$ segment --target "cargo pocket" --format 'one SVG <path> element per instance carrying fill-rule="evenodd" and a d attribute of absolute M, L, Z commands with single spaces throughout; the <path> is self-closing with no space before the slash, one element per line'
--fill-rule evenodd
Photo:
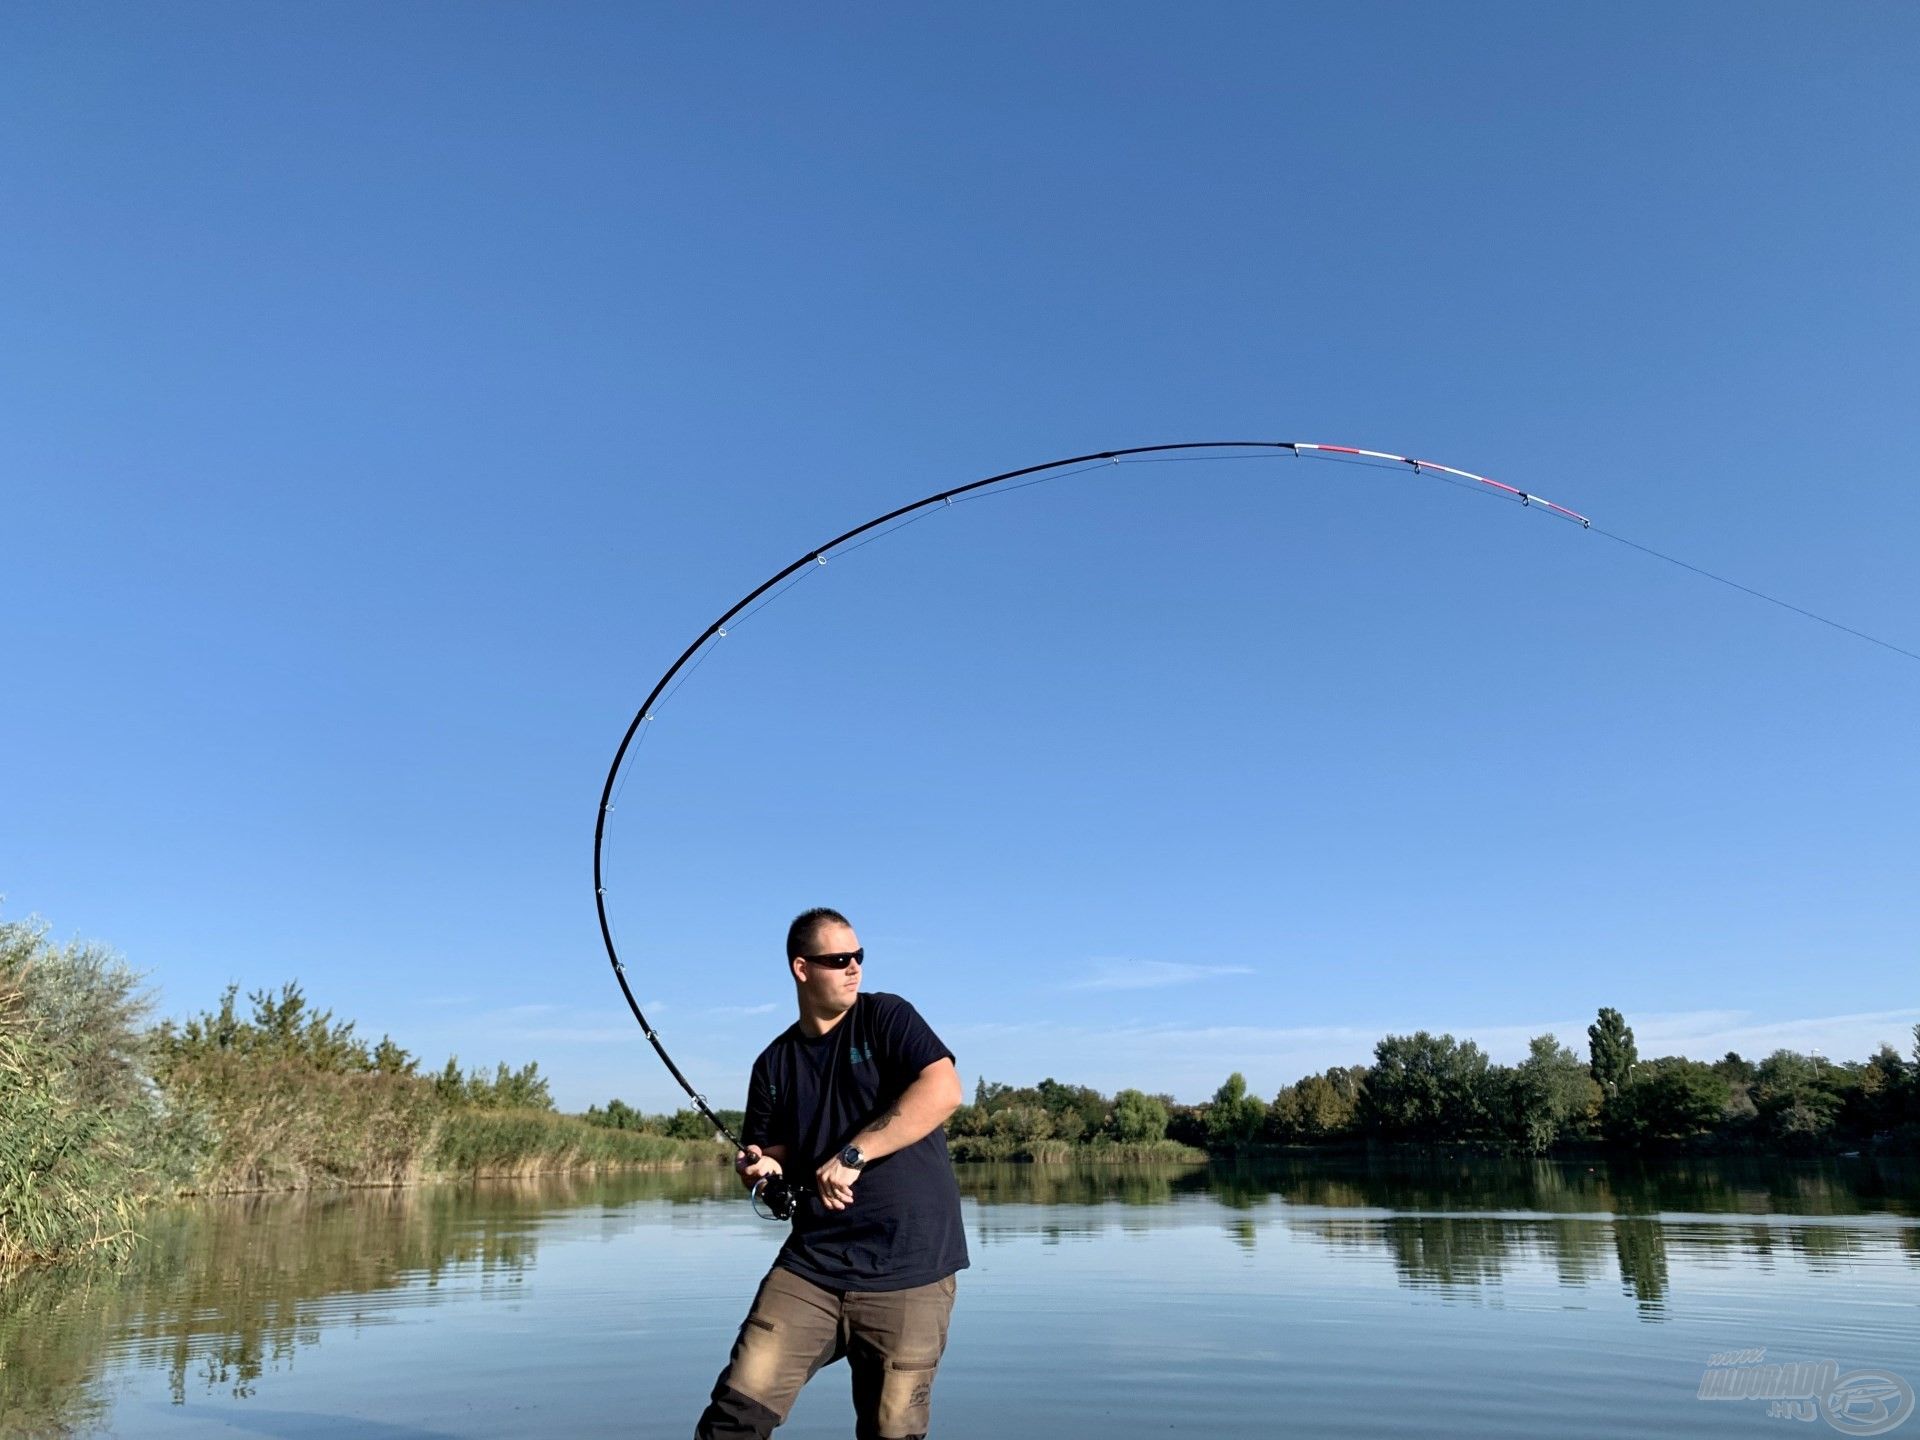
<path fill-rule="evenodd" d="M 925 1435 L 930 1427 L 931 1388 L 939 1363 L 937 1358 L 923 1361 L 886 1360 L 877 1420 L 879 1435 L 886 1440 L 898 1440 Z"/>
<path fill-rule="evenodd" d="M 722 1380 L 727 1386 L 784 1418 L 794 1399 L 790 1362 L 778 1329 L 772 1321 L 750 1313 L 739 1333 L 729 1366 Z"/>

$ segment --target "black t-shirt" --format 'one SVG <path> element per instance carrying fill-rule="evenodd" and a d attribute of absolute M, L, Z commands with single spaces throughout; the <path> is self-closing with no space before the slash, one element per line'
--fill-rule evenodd
<path fill-rule="evenodd" d="M 786 1173 L 811 1189 L 813 1173 L 893 1104 L 928 1064 L 954 1057 L 910 1004 L 898 996 L 879 992 L 859 995 L 852 1009 L 824 1036 L 808 1037 L 796 1023 L 784 1032 L 754 1061 L 741 1137 L 745 1144 L 787 1146 Z M 942 1128 L 937 1128 L 920 1141 L 863 1166 L 850 1207 L 830 1212 L 812 1192 L 802 1196 L 777 1264 L 824 1288 L 859 1291 L 897 1290 L 933 1283 L 968 1265 L 957 1187 Z"/>

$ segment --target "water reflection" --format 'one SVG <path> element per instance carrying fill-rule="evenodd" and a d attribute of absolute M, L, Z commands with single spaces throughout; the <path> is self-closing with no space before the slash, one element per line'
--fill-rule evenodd
<path fill-rule="evenodd" d="M 629 1207 L 640 1199 L 676 1205 L 717 1201 L 728 1194 L 720 1173 L 688 1171 L 603 1178 L 559 1177 L 458 1186 L 222 1198 L 183 1204 L 151 1216 L 141 1245 L 124 1271 L 88 1267 L 28 1271 L 0 1283 L 0 1435 L 81 1433 L 99 1426 L 107 1405 L 94 1381 L 109 1359 L 161 1371 L 176 1405 L 192 1390 L 250 1398 L 267 1370 L 286 1366 L 332 1324 L 382 1324 L 406 1304 L 445 1304 L 459 1294 L 517 1283 L 533 1262 L 544 1216 L 596 1205 L 627 1229 L 637 1222 Z"/>
<path fill-rule="evenodd" d="M 1015 1165 L 961 1167 L 970 1239 L 983 1266 L 1032 1243 L 1081 1247 L 1106 1235 L 1149 1240 L 1160 1231 L 1214 1232 L 1253 1265 L 1294 1247 L 1321 1258 L 1306 1284 L 1343 1284 L 1370 1263 L 1387 1266 L 1401 1286 L 1477 1305 L 1498 1297 L 1503 1280 L 1537 1274 L 1571 1293 L 1618 1289 L 1646 1321 L 1665 1317 L 1680 1266 L 1718 1268 L 1751 1293 L 1784 1265 L 1844 1291 L 1849 1269 L 1920 1266 L 1920 1166 L 1871 1163 L 1609 1165 L 1361 1158 L 1226 1166 L 1051 1167 Z M 764 1264 L 775 1236 L 749 1217 L 729 1174 L 722 1169 L 200 1202 L 155 1216 L 146 1242 L 125 1272 L 34 1272 L 0 1283 L 0 1434 L 84 1433 L 108 1422 L 108 1372 L 156 1374 L 176 1406 L 193 1397 L 248 1401 L 332 1331 L 397 1324 L 424 1309 L 513 1294 L 539 1266 L 541 1251 L 633 1240 L 697 1258 L 706 1243 L 683 1232 L 720 1225 L 749 1264 Z"/>
<path fill-rule="evenodd" d="M 1747 1262 L 1764 1272 L 1784 1253 L 1814 1274 L 1833 1274 L 1877 1251 L 1920 1263 L 1920 1166 L 1897 1162 L 1694 1161 L 1662 1165 L 1396 1157 L 1110 1170 L 1023 1166 L 963 1167 L 962 1190 L 982 1203 L 978 1235 L 987 1246 L 1035 1233 L 1051 1244 L 1142 1225 L 1113 1208 L 1171 1206 L 1151 1222 L 1216 1224 L 1243 1250 L 1256 1246 L 1262 1210 L 1289 1231 L 1348 1253 L 1386 1254 L 1404 1284 L 1460 1297 L 1494 1284 L 1518 1266 L 1545 1264 L 1567 1288 L 1583 1288 L 1614 1276 L 1647 1319 L 1662 1316 L 1673 1260 Z M 1018 1206 L 1038 1207 L 1040 1216 L 1022 1216 Z"/>

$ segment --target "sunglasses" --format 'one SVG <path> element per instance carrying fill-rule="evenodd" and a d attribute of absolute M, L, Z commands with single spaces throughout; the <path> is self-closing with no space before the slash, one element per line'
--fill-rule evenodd
<path fill-rule="evenodd" d="M 842 952 L 798 957 L 809 963 L 835 970 L 843 970 L 854 964 L 864 966 L 864 947 L 851 952 Z"/>

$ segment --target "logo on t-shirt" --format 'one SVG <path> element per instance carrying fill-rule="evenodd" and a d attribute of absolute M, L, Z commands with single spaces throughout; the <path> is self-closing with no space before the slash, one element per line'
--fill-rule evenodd
<path fill-rule="evenodd" d="M 850 1063 L 856 1065 L 868 1062 L 871 1058 L 871 1052 L 862 1050 L 857 1044 L 851 1044 L 849 1048 Z"/>

